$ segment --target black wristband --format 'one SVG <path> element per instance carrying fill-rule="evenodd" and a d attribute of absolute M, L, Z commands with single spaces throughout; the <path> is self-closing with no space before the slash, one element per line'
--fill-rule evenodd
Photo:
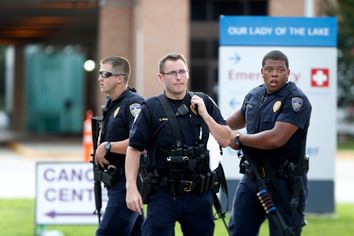
<path fill-rule="evenodd" d="M 107 141 L 104 146 L 105 149 L 107 153 L 110 152 L 111 147 L 111 143 L 108 141 Z"/>
<path fill-rule="evenodd" d="M 241 134 L 237 134 L 235 140 L 235 144 L 239 146 L 241 145 L 240 138 Z"/>

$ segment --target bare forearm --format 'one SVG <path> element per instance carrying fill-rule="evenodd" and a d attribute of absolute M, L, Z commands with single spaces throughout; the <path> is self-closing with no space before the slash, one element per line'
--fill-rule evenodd
<path fill-rule="evenodd" d="M 276 122 L 275 126 L 273 129 L 260 132 L 261 133 L 253 134 L 242 134 L 240 137 L 240 141 L 243 145 L 260 149 L 270 149 L 279 148 L 286 144 L 291 137 L 298 129 L 298 127 L 292 124 L 288 123 L 280 122 Z"/>
<path fill-rule="evenodd" d="M 263 131 L 263 132 L 255 134 L 241 134 L 239 139 L 240 139 L 241 144 L 247 146 L 259 149 L 263 149 L 265 150 L 277 148 L 281 145 L 278 142 L 277 144 L 275 138 L 274 140 L 274 135 L 272 135 L 270 131 Z"/>
<path fill-rule="evenodd" d="M 210 115 L 207 115 L 203 117 L 203 119 L 208 127 L 210 132 L 217 141 L 222 147 L 225 147 L 229 145 L 231 136 L 231 130 L 229 126 L 225 125 L 218 124 Z"/>
<path fill-rule="evenodd" d="M 138 214 L 142 214 L 143 204 L 142 199 L 139 192 L 137 188 L 136 181 L 139 168 L 141 152 L 129 146 L 127 150 L 126 161 L 125 165 L 126 183 L 126 188 L 127 192 L 126 197 L 126 203 L 128 208 L 133 211 L 137 212 Z"/>
<path fill-rule="evenodd" d="M 239 110 L 234 113 L 226 120 L 228 125 L 229 125 L 232 130 L 235 130 L 240 129 L 245 127 L 245 120 L 241 112 L 241 110 Z"/>
<path fill-rule="evenodd" d="M 136 181 L 140 163 L 140 158 L 141 152 L 129 146 L 127 149 L 127 152 L 125 164 L 126 184 L 127 189 L 130 188 L 136 188 Z"/>
<path fill-rule="evenodd" d="M 126 154 L 129 141 L 129 139 L 125 139 L 125 140 L 113 142 L 111 142 L 111 149 L 110 151 L 114 153 L 122 154 Z"/>

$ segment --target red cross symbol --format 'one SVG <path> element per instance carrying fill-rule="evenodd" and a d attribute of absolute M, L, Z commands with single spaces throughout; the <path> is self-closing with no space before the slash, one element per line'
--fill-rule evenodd
<path fill-rule="evenodd" d="M 311 69 L 311 86 L 314 87 L 328 87 L 329 85 L 329 69 L 327 68 L 315 68 Z"/>

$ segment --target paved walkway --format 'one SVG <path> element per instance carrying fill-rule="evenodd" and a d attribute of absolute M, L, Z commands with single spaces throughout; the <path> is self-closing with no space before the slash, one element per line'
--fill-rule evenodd
<path fill-rule="evenodd" d="M 36 163 L 40 161 L 83 161 L 83 155 L 81 139 L 75 138 L 67 138 L 69 139 L 59 141 L 56 139 L 49 139 L 20 142 L 12 142 L 9 144 L 0 144 L 0 198 L 35 198 L 35 171 Z"/>
<path fill-rule="evenodd" d="M 335 169 L 335 196 L 336 202 L 347 202 L 354 203 L 354 151 L 339 151 L 341 152 L 337 152 L 336 164 Z"/>
<path fill-rule="evenodd" d="M 81 139 L 77 138 L 68 138 L 60 140 L 47 139 L 39 140 L 14 142 L 10 145 L 0 145 L 0 198 L 35 198 L 35 166 L 37 161 L 83 161 L 83 156 Z M 354 152 L 348 152 L 342 151 L 337 153 L 335 175 L 335 196 L 336 202 L 349 202 L 354 203 Z"/>

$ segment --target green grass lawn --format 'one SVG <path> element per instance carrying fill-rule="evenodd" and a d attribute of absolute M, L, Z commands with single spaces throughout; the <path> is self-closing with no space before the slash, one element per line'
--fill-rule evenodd
<path fill-rule="evenodd" d="M 33 236 L 35 231 L 34 220 L 34 210 L 35 204 L 34 199 L 0 199 L 0 235 L 13 236 Z M 303 231 L 303 236 L 331 236 L 335 235 L 342 236 L 350 236 L 354 235 L 354 204 L 337 204 L 336 209 L 336 214 L 330 215 L 308 215 L 307 218 L 308 224 Z M 62 226 L 54 225 L 45 227 L 49 230 L 57 230 L 63 232 L 65 236 L 93 236 L 97 226 L 64 225 Z M 227 235 L 226 230 L 221 220 L 217 220 L 216 222 L 215 235 L 218 236 Z M 268 235 L 267 225 L 263 224 L 261 231 L 260 236 L 264 236 Z M 182 235 L 178 225 L 176 227 L 176 235 Z"/>
<path fill-rule="evenodd" d="M 354 137 L 347 137 L 345 138 L 338 138 L 337 149 L 340 150 L 353 150 L 354 152 Z"/>

